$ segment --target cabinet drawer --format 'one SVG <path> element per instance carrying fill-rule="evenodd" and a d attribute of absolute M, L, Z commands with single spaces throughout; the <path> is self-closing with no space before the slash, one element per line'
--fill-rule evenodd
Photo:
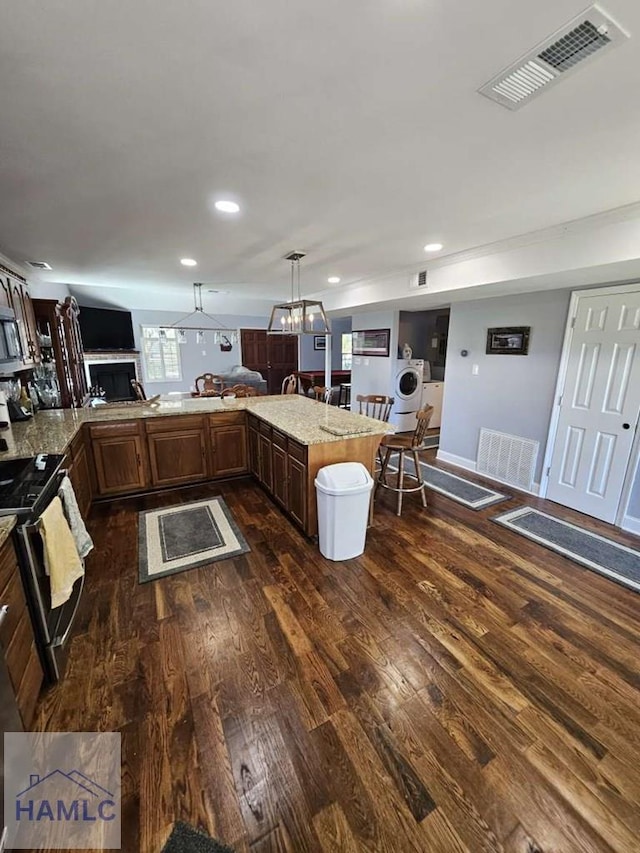
<path fill-rule="evenodd" d="M 245 424 L 245 413 L 241 411 L 231 411 L 229 412 L 222 412 L 209 415 L 209 426 L 212 427 L 233 424 Z"/>
<path fill-rule="evenodd" d="M 203 416 L 179 416 L 177 417 L 160 417 L 150 420 L 145 423 L 145 427 L 147 434 L 153 434 L 176 431 L 200 430 L 203 426 Z"/>
<path fill-rule="evenodd" d="M 114 437 L 129 435 L 138 435 L 138 421 L 123 421 L 115 423 L 94 424 L 89 427 L 91 438 Z"/>
<path fill-rule="evenodd" d="M 20 576 L 16 575 L 10 580 L 8 584 L 0 593 L 0 605 L 8 607 L 8 611 L 0 627 L 0 646 L 7 651 L 10 642 L 17 628 L 23 614 L 27 613 L 27 607 Z"/>
<path fill-rule="evenodd" d="M 288 449 L 289 455 L 301 462 L 306 462 L 307 453 L 307 449 L 305 445 L 300 444 L 293 439 L 289 438 L 288 443 Z"/>
<path fill-rule="evenodd" d="M 285 450 L 287 449 L 287 437 L 285 434 L 274 428 L 273 427 L 272 434 L 272 440 L 274 444 L 281 448 Z"/>
<path fill-rule="evenodd" d="M 270 425 L 260 420 L 259 426 L 259 430 L 261 434 L 270 438 L 272 433 L 272 429 Z"/>

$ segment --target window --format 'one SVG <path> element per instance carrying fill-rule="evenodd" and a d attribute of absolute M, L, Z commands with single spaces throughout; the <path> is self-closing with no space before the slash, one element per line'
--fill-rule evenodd
<path fill-rule="evenodd" d="M 182 377 L 180 351 L 177 329 L 160 329 L 156 327 L 142 326 L 142 355 L 146 382 L 180 381 Z"/>
<path fill-rule="evenodd" d="M 352 333 L 341 334 L 341 352 L 342 370 L 351 370 L 352 364 Z"/>

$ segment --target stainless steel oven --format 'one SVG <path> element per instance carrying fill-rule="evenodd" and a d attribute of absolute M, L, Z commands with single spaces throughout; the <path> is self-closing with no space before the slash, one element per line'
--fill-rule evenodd
<path fill-rule="evenodd" d="M 50 454 L 28 459 L 13 460 L 0 464 L 0 515 L 15 514 L 18 519 L 13 536 L 37 644 L 47 681 L 51 683 L 60 679 L 64 671 L 73 627 L 84 585 L 84 575 L 75 582 L 70 599 L 61 606 L 54 609 L 51 605 L 50 583 L 45 569 L 42 539 L 39 532 L 39 517 L 57 493 L 66 471 L 62 467 L 63 456 Z"/>

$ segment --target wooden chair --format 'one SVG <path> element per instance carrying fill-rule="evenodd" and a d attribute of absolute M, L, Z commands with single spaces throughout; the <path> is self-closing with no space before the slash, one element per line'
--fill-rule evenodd
<path fill-rule="evenodd" d="M 358 394 L 356 398 L 359 408 L 359 414 L 376 419 L 386 423 L 389 421 L 391 410 L 394 403 L 394 398 L 384 395 L 364 395 Z"/>
<path fill-rule="evenodd" d="M 329 387 L 321 386 L 313 386 L 313 390 L 315 398 L 318 401 L 323 402 L 329 405 L 331 404 L 333 393 L 333 389 Z"/>
<path fill-rule="evenodd" d="M 222 377 L 211 373 L 205 373 L 195 378 L 195 383 L 196 392 L 201 396 L 219 396 L 223 390 L 224 384 Z M 202 390 L 200 387 L 200 382 L 202 382 Z"/>
<path fill-rule="evenodd" d="M 143 386 L 137 379 L 131 379 L 130 383 L 135 395 L 136 399 L 140 401 L 144 401 L 147 399 L 145 391 Z"/>
<path fill-rule="evenodd" d="M 221 397 L 232 396 L 239 398 L 244 398 L 258 395 L 257 389 L 244 384 L 238 384 L 222 390 Z"/>
<path fill-rule="evenodd" d="M 384 395 L 364 395 L 358 394 L 356 398 L 359 408 L 359 414 L 379 420 L 385 423 L 388 423 L 393 404 L 395 398 Z M 382 467 L 383 459 L 381 449 L 383 445 L 379 445 L 377 453 L 379 463 Z"/>
<path fill-rule="evenodd" d="M 298 377 L 294 374 L 290 374 L 283 380 L 281 392 L 283 394 L 294 394 L 298 392 Z"/>
<path fill-rule="evenodd" d="M 385 453 L 381 470 L 376 483 L 376 494 L 379 486 L 397 493 L 397 502 L 396 515 L 401 516 L 403 495 L 412 492 L 420 492 L 423 506 L 427 506 L 425 487 L 422 477 L 418 452 L 423 449 L 423 444 L 427 434 L 428 426 L 434 410 L 432 406 L 428 406 L 417 413 L 417 425 L 412 436 L 386 436 L 382 439 L 381 448 Z M 413 460 L 416 476 L 408 475 L 413 479 L 417 480 L 419 486 L 411 487 L 404 487 L 404 480 L 405 472 L 404 467 L 405 454 L 410 454 Z M 393 487 L 387 483 L 386 479 L 388 464 L 393 453 L 398 453 L 397 485 Z"/>

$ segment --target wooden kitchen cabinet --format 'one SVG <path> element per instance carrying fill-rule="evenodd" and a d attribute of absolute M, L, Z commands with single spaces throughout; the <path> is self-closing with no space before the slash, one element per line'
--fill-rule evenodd
<path fill-rule="evenodd" d="M 0 627 L 0 654 L 4 655 L 10 680 L 25 730 L 30 728 L 43 679 L 43 668 L 36 648 L 31 620 L 26 601 L 16 554 L 12 541 L 8 539 L 0 550 L 0 606 L 7 606 L 8 610 L 5 618 Z"/>
<path fill-rule="evenodd" d="M 248 434 L 249 456 L 249 471 L 259 480 L 259 421 L 254 415 L 248 415 Z"/>
<path fill-rule="evenodd" d="M 292 456 L 288 456 L 288 475 L 287 479 L 288 485 L 288 494 L 287 509 L 291 515 L 304 530 L 307 524 L 307 496 L 308 470 L 306 464 Z"/>
<path fill-rule="evenodd" d="M 98 493 L 103 496 L 120 494 L 145 490 L 148 484 L 146 457 L 146 445 L 140 432 L 138 421 L 126 422 L 91 425 L 89 431 L 91 439 Z"/>
<path fill-rule="evenodd" d="M 80 511 L 84 519 L 88 518 L 93 497 L 92 479 L 89 461 L 89 453 L 85 442 L 84 431 L 81 432 L 74 438 L 69 449 L 67 464 L 68 472 L 76 497 Z"/>
<path fill-rule="evenodd" d="M 230 412 L 210 416 L 209 422 L 210 430 L 211 476 L 216 477 L 229 476 L 248 472 L 247 449 L 247 428 L 245 424 L 245 416 L 243 412 Z"/>
<path fill-rule="evenodd" d="M 186 484 L 207 479 L 209 471 L 205 424 L 202 417 L 183 416 L 175 418 L 161 418 L 146 423 L 151 479 L 152 486 L 164 486 Z"/>
<path fill-rule="evenodd" d="M 60 391 L 61 403 L 63 408 L 81 407 L 86 398 L 88 391 L 84 362 L 84 355 L 79 322 L 80 309 L 74 297 L 68 297 L 62 302 L 49 299 L 37 299 L 33 301 L 34 321 L 40 333 L 51 338 L 51 349 Z"/>
<path fill-rule="evenodd" d="M 287 454 L 284 448 L 273 442 L 272 449 L 273 497 L 285 510 L 288 506 L 288 485 Z"/>
<path fill-rule="evenodd" d="M 263 427 L 266 426 L 261 424 L 261 430 L 258 437 L 258 447 L 259 451 L 258 462 L 258 478 L 261 483 L 269 492 L 273 492 L 272 459 L 272 445 L 271 441 L 270 428 L 268 434 Z"/>

